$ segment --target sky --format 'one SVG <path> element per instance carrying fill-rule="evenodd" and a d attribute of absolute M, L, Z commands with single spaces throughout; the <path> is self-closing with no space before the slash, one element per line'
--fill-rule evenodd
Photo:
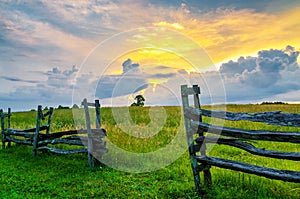
<path fill-rule="evenodd" d="M 75 103 L 79 105 L 84 97 L 91 101 L 99 97 L 102 106 L 127 106 L 133 102 L 136 95 L 143 94 L 146 100 L 145 105 L 181 105 L 180 86 L 184 84 L 192 85 L 197 83 L 201 88 L 201 100 L 203 104 L 237 103 L 259 103 L 263 101 L 282 101 L 293 103 L 300 103 L 300 70 L 299 66 L 300 36 L 300 0 L 255 0 L 251 1 L 223 0 L 145 0 L 141 1 L 125 0 L 54 1 L 38 0 L 1 0 L 0 8 L 0 108 L 6 109 L 10 107 L 14 110 L 25 110 L 36 108 L 38 104 L 57 107 L 59 105 L 71 106 Z"/>

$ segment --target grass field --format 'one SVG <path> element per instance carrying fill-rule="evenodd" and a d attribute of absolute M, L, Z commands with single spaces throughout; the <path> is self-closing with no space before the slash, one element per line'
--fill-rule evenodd
<path fill-rule="evenodd" d="M 85 154 L 61 155 L 39 152 L 38 156 L 33 158 L 31 154 L 31 147 L 15 145 L 8 149 L 0 150 L 0 198 L 197 198 L 194 191 L 194 184 L 187 150 L 173 163 L 165 167 L 155 171 L 144 173 L 131 173 L 116 170 L 107 166 L 92 168 L 87 167 L 87 158 Z M 300 184 L 284 182 L 218 168 L 212 167 L 213 190 L 207 194 L 211 198 L 300 198 Z M 131 152 L 146 153 L 155 151 L 165 146 L 173 140 L 181 129 L 180 125 L 181 119 L 181 107 L 165 107 L 166 120 L 158 133 L 147 139 L 130 136 L 119 127 L 113 116 L 112 108 L 101 108 L 102 127 L 106 129 L 108 134 L 107 139 L 121 148 Z M 209 153 L 210 156 L 223 157 L 234 160 L 238 160 L 259 165 L 282 169 L 300 170 L 300 163 L 291 161 L 268 159 L 252 155 L 241 150 L 228 147 L 215 145 Z M 300 105 L 227 105 L 227 111 L 242 112 L 255 112 L 281 110 L 285 112 L 300 113 Z M 62 130 L 74 129 L 75 127 L 71 110 L 54 110 L 51 132 Z M 12 127 L 21 129 L 35 126 L 35 111 L 12 114 Z M 138 126 L 145 128 L 152 123 L 149 114 L 150 108 L 131 107 L 129 112 L 134 123 Z M 226 122 L 225 125 L 231 127 L 240 127 L 252 129 L 264 128 L 271 130 L 292 130 L 300 132 L 300 128 L 282 127 L 271 127 L 264 124 L 239 121 L 241 122 Z M 271 142 L 255 142 L 254 145 L 270 149 L 279 149 L 283 151 L 289 151 L 300 152 L 300 147 L 295 144 L 286 144 Z"/>

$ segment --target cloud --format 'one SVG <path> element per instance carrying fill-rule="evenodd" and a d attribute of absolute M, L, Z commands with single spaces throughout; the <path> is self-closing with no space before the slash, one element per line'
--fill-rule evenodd
<path fill-rule="evenodd" d="M 155 74 L 147 76 L 150 78 L 161 79 L 173 78 L 172 77 L 176 76 L 176 73 L 157 73 Z"/>
<path fill-rule="evenodd" d="M 148 87 L 148 83 L 146 79 L 142 78 L 134 77 L 131 76 L 129 77 L 125 76 L 105 76 L 100 78 L 96 91 L 95 96 L 96 96 L 101 99 L 108 98 L 112 98 L 122 96 L 130 95 L 134 93 L 138 92 Z"/>
<path fill-rule="evenodd" d="M 248 7 L 259 8 L 263 7 L 260 2 L 256 1 L 252 4 L 233 1 L 227 2 L 205 2 L 201 3 L 187 2 L 166 3 L 149 1 L 136 1 L 128 0 L 120 2 L 103 0 L 97 1 L 82 1 L 78 2 L 70 1 L 52 1 L 40 0 L 23 2 L 19 1 L 9 1 L 1 4 L 0 24 L 4 24 L 6 29 L 0 39 L 8 43 L 15 43 L 13 48 L 35 57 L 49 62 L 55 58 L 62 60 L 67 65 L 80 63 L 97 42 L 102 41 L 115 34 L 131 29 L 154 25 L 173 28 L 197 41 L 200 45 L 204 47 L 212 58 L 218 62 L 223 61 L 229 57 L 252 53 L 258 49 L 274 46 L 275 47 L 282 46 L 283 41 L 294 43 L 299 42 L 298 32 L 299 20 L 297 7 L 293 10 L 286 13 L 273 14 L 257 13 Z M 16 54 L 16 50 L 11 50 L 10 56 Z M 204 12 L 206 6 L 210 7 L 209 12 Z M 47 54 L 51 50 L 51 57 Z M 263 5 L 270 4 L 264 1 Z M 71 58 L 74 62 L 70 63 Z"/>
<path fill-rule="evenodd" d="M 123 65 L 123 74 L 126 74 L 127 72 L 134 73 L 139 73 L 139 64 L 137 63 L 132 63 L 132 60 L 131 59 L 127 59 L 127 60 L 123 62 L 122 67 Z"/>
<path fill-rule="evenodd" d="M 188 74 L 188 72 L 186 70 L 182 69 L 178 70 L 178 73 L 181 74 Z"/>
<path fill-rule="evenodd" d="M 12 65 L 11 60 L 18 64 L 27 65 L 27 67 L 42 68 L 42 72 L 48 65 L 59 62 L 54 60 L 60 60 L 60 64 L 70 64 L 75 63 L 79 64 L 83 59 L 88 51 L 94 46 L 94 42 L 89 38 L 93 38 L 89 34 L 90 32 L 85 29 L 80 28 L 80 23 L 85 24 L 82 20 L 74 20 L 74 14 L 73 18 L 63 17 L 63 14 L 56 9 L 53 9 L 49 3 L 41 1 L 28 1 L 24 2 L 16 1 L 9 1 L 5 3 L 0 3 L 1 12 L 0 13 L 0 43 L 1 41 L 0 51 L 4 51 L 3 58 L 0 62 L 0 65 Z M 20 54 L 24 55 L 26 57 L 19 57 Z M 9 58 L 11 59 L 4 62 L 4 60 Z M 23 71 L 25 67 L 19 69 Z M 54 4 L 53 5 L 58 6 L 58 4 Z"/>
<path fill-rule="evenodd" d="M 5 9 L 6 13 L 15 13 L 23 16 L 49 25 L 54 28 L 72 35 L 81 36 L 84 34 L 91 37 L 95 36 L 94 31 L 86 31 L 88 26 L 93 30 L 101 24 L 98 23 L 92 23 L 85 19 L 91 19 L 90 16 L 97 14 L 101 15 L 111 10 L 116 9 L 116 5 L 113 3 L 101 1 L 94 2 L 82 1 L 75 3 L 71 1 L 54 1 L 50 2 L 42 0 L 37 1 L 26 1 L 28 2 L 11 1 L 3 5 Z M 105 17 L 98 17 L 98 21 L 103 22 L 104 25 Z"/>
<path fill-rule="evenodd" d="M 178 72 L 179 71 L 170 66 L 160 65 L 156 65 L 158 66 L 152 66 L 151 68 L 145 69 L 143 71 L 143 75 L 148 79 L 158 79 L 156 80 L 162 79 L 166 79 L 170 78 L 175 77 Z"/>
<path fill-rule="evenodd" d="M 159 65 L 157 66 L 152 66 L 150 70 L 145 70 L 140 68 L 140 64 L 131 62 L 133 61 L 129 58 L 122 63 L 123 70 L 121 75 L 104 75 L 100 76 L 97 82 L 96 96 L 102 99 L 130 95 L 138 92 L 148 88 L 150 83 L 157 82 L 164 82 L 171 78 L 175 78 L 178 72 L 171 67 Z"/>
<path fill-rule="evenodd" d="M 98 78 L 97 83 L 95 96 L 101 99 L 107 99 L 112 98 L 116 99 L 122 96 L 127 97 L 135 93 L 142 92 L 144 93 L 146 89 L 147 91 L 153 87 L 153 84 L 160 84 L 166 82 L 170 79 L 176 78 L 178 72 L 171 67 L 159 65 L 157 66 L 152 66 L 150 70 L 142 69 L 138 63 L 134 63 L 130 58 L 122 63 L 123 69 L 122 74 L 118 75 L 103 75 Z M 123 102 L 123 105 L 126 104 L 126 102 Z M 173 70 L 175 72 L 169 72 Z M 155 99 L 152 96 L 151 99 Z M 122 104 L 121 102 L 117 104 Z"/>
<path fill-rule="evenodd" d="M 75 66 L 70 69 L 62 70 L 57 67 L 52 68 L 52 70 L 38 74 L 46 76 L 46 81 L 26 80 L 19 78 L 10 77 L 4 76 L 0 77 L 8 81 L 26 83 L 34 84 L 27 86 L 23 85 L 16 88 L 8 93 L 0 93 L 0 101 L 2 106 L 7 107 L 11 107 L 15 109 L 24 110 L 29 107 L 35 107 L 39 104 L 43 104 L 45 106 L 57 106 L 58 104 L 71 105 L 72 99 L 72 95 L 73 87 L 75 84 L 75 77 L 79 69 Z"/>
<path fill-rule="evenodd" d="M 257 57 L 241 57 L 236 61 L 230 61 L 222 65 L 219 71 L 224 79 L 226 89 L 230 100 L 249 100 L 260 99 L 276 95 L 282 95 L 289 92 L 300 90 L 300 81 L 299 77 L 300 73 L 300 69 L 296 59 L 300 53 L 290 46 L 287 46 L 286 49 L 280 50 L 276 49 L 264 50 L 258 52 Z M 295 101 L 299 101 L 300 99 L 295 99 Z"/>
<path fill-rule="evenodd" d="M 96 96 L 102 99 L 106 98 L 110 98 L 122 96 L 127 95 L 138 92 L 146 88 L 147 88 L 148 84 L 147 78 L 141 73 L 139 67 L 140 65 L 137 63 L 132 63 L 132 61 L 129 57 L 127 60 L 122 63 L 123 70 L 121 75 L 102 75 L 99 79 L 97 85 L 96 92 Z"/>
<path fill-rule="evenodd" d="M 39 83 L 39 81 L 31 80 L 25 80 L 20 78 L 14 77 L 0 76 L 0 78 L 10 81 L 14 82 L 18 82 L 31 83 Z"/>
<path fill-rule="evenodd" d="M 297 60 L 299 53 L 291 46 L 287 46 L 286 49 L 279 50 L 275 49 L 258 51 L 257 56 L 245 57 L 241 57 L 235 61 L 230 61 L 222 65 L 219 71 L 214 71 L 203 73 L 188 73 L 184 70 L 173 69 L 174 73 L 169 71 L 173 68 L 167 66 L 161 65 L 156 66 L 156 70 L 151 73 L 142 70 L 140 65 L 128 59 L 122 63 L 123 69 L 122 74 L 118 75 L 103 75 L 100 77 L 95 77 L 93 73 L 85 74 L 78 74 L 78 69 L 75 65 L 68 69 L 62 69 L 55 67 L 43 73 L 47 77 L 46 81 L 37 82 L 29 80 L 24 80 L 20 78 L 2 77 L 0 78 L 11 81 L 22 81 L 34 84 L 36 86 L 23 86 L 19 87 L 13 92 L 4 95 L 0 94 L 0 98 L 4 105 L 14 101 L 14 106 L 21 109 L 25 102 L 34 106 L 41 103 L 47 106 L 61 104 L 71 105 L 73 87 L 81 91 L 84 96 L 89 98 L 98 97 L 102 99 L 107 103 L 110 98 L 119 98 L 121 105 L 125 105 L 122 96 L 125 97 L 144 90 L 143 92 L 147 98 L 147 105 L 157 105 L 163 100 L 164 103 L 169 102 L 173 105 L 180 103 L 180 85 L 185 84 L 197 84 L 201 86 L 201 100 L 203 104 L 220 103 L 224 103 L 224 97 L 220 80 L 220 75 L 223 77 L 225 89 L 226 89 L 227 103 L 246 103 L 273 99 L 277 101 L 283 100 L 300 101 L 299 96 L 296 94 L 300 92 L 300 69 Z M 149 82 L 149 79 L 163 80 L 156 83 Z M 283 97 L 289 94 L 293 94 L 288 97 Z"/>
<path fill-rule="evenodd" d="M 74 86 L 75 82 L 75 75 L 77 74 L 78 70 L 78 68 L 74 65 L 73 65 L 71 70 L 60 70 L 59 67 L 53 67 L 51 71 L 47 71 L 47 85 L 50 86 L 59 88 L 68 87 L 70 88 Z"/>
<path fill-rule="evenodd" d="M 63 70 L 63 71 L 58 68 L 60 67 L 56 67 L 52 68 L 52 70 L 47 72 L 48 75 L 60 75 L 67 76 L 65 77 L 71 76 L 77 73 L 78 72 L 78 68 L 74 65 L 73 65 L 71 70 Z"/>
<path fill-rule="evenodd" d="M 220 68 L 220 72 L 228 77 L 232 77 L 236 75 L 234 74 L 240 74 L 247 70 L 248 71 L 252 71 L 255 69 L 256 65 L 256 58 L 254 57 L 249 57 L 243 58 L 245 57 L 241 57 L 235 62 L 231 60 L 229 62 L 225 63 L 222 64 Z"/>

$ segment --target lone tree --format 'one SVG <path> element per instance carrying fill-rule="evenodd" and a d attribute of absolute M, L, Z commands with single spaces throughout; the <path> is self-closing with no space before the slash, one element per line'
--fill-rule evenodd
<path fill-rule="evenodd" d="M 134 99 L 137 101 L 133 103 L 132 102 L 131 106 L 142 106 L 140 107 L 144 106 L 145 98 L 141 95 L 137 95 Z"/>

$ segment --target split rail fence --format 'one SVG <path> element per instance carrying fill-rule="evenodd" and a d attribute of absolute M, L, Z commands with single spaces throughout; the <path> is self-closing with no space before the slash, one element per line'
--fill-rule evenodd
<path fill-rule="evenodd" d="M 280 142 L 300 144 L 300 132 L 288 132 L 260 130 L 250 130 L 217 126 L 211 125 L 202 121 L 202 116 L 211 117 L 234 121 L 245 120 L 255 122 L 262 122 L 270 125 L 274 125 L 300 127 L 300 114 L 295 114 L 283 113 L 280 111 L 256 113 L 237 113 L 221 111 L 207 110 L 201 108 L 199 99 L 200 87 L 196 85 L 189 87 L 186 85 L 181 85 L 181 93 L 183 106 L 185 125 L 190 157 L 191 165 L 194 177 L 194 181 L 197 193 L 202 196 L 205 192 L 202 187 L 211 188 L 212 182 L 212 178 L 210 170 L 211 166 L 233 170 L 279 180 L 300 183 L 300 172 L 296 171 L 275 169 L 231 160 L 207 156 L 206 151 L 206 145 L 210 143 L 215 143 L 238 148 L 253 154 L 270 158 L 293 160 L 294 161 L 300 161 L 300 153 L 296 152 L 284 152 L 272 150 L 266 150 L 262 148 L 257 148 L 248 141 L 256 140 Z M 200 172 L 203 172 L 204 183 L 200 183 Z M 207 136 L 207 132 L 216 135 L 214 136 Z M 192 96 L 192 100 L 189 100 L 189 96 Z"/>
<path fill-rule="evenodd" d="M 85 117 L 86 129 L 70 130 L 50 133 L 51 121 L 54 108 L 50 107 L 44 114 L 41 105 L 38 106 L 37 113 L 36 125 L 34 128 L 26 129 L 15 129 L 11 128 L 11 117 L 12 115 L 10 107 L 5 114 L 1 108 L 0 112 L 2 135 L 2 147 L 3 149 L 11 147 L 11 142 L 19 144 L 32 146 L 32 155 L 36 156 L 38 151 L 48 151 L 59 154 L 87 153 L 88 157 L 88 163 L 90 167 L 94 167 L 97 160 L 101 159 L 102 155 L 107 152 L 106 143 L 104 139 L 106 135 L 106 131 L 99 126 L 101 126 L 100 119 L 100 105 L 99 100 L 95 100 L 95 103 L 91 103 L 84 99 L 82 103 L 85 113 Z M 96 128 L 91 128 L 91 123 L 89 110 L 89 106 L 95 107 L 96 119 Z M 84 146 L 77 149 L 64 149 L 53 147 L 58 144 L 62 144 Z"/>

